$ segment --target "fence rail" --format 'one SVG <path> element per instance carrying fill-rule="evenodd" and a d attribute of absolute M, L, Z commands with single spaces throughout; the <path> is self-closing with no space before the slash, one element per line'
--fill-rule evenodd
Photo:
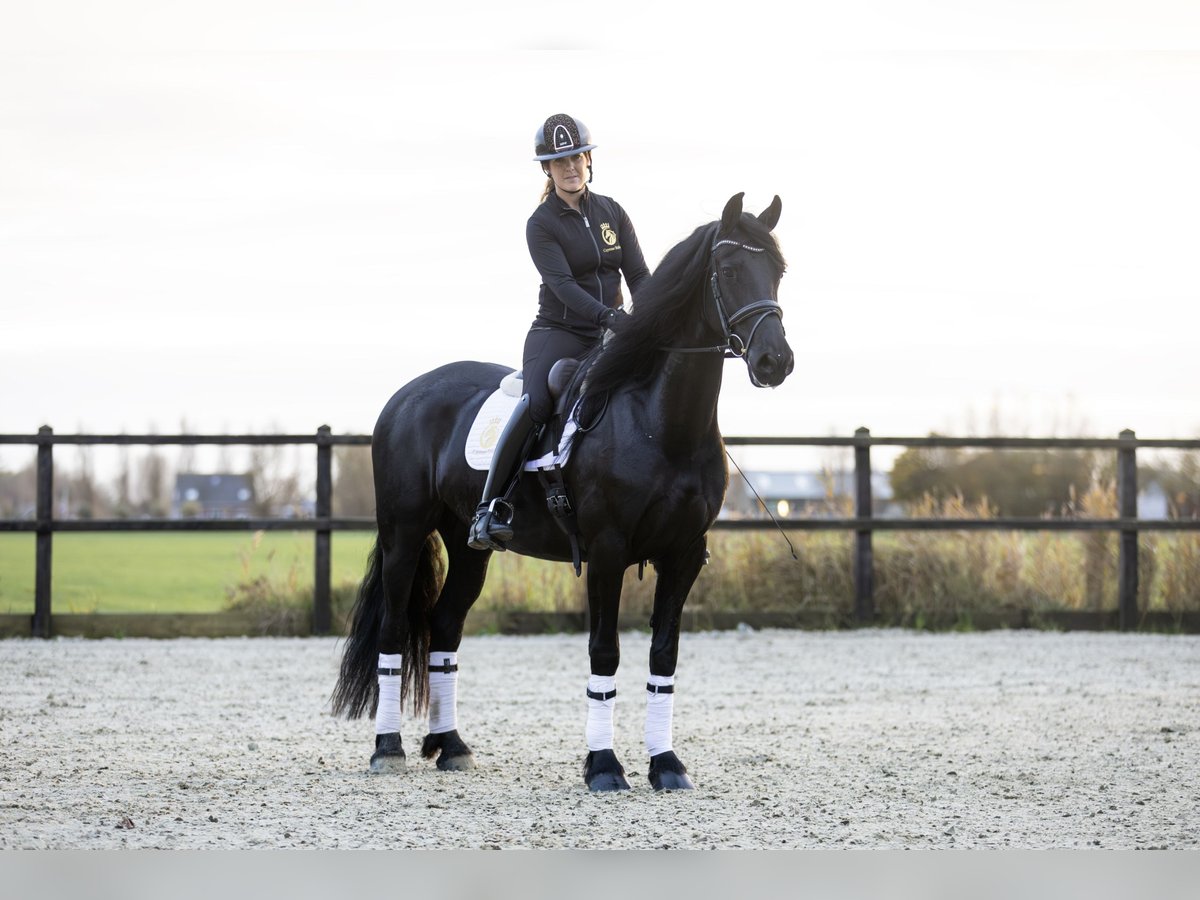
<path fill-rule="evenodd" d="M 332 447 L 337 446 L 368 446 L 370 435 L 333 433 L 323 425 L 314 434 L 238 435 L 77 434 L 57 435 L 46 425 L 33 435 L 0 434 L 0 444 L 36 445 L 37 454 L 35 519 L 0 519 L 0 532 L 33 532 L 36 536 L 35 569 L 35 605 L 29 632 L 36 637 L 51 636 L 51 589 L 53 533 L 60 532 L 310 530 L 314 532 L 313 633 L 326 634 L 331 630 L 331 538 L 333 531 L 374 529 L 372 517 L 332 517 Z M 1118 531 L 1118 623 L 1123 631 L 1137 625 L 1138 536 L 1141 531 L 1200 531 L 1200 520 L 1141 519 L 1137 514 L 1137 450 L 1141 448 L 1200 450 L 1200 439 L 1139 439 L 1128 429 L 1115 438 L 913 437 L 875 437 L 864 427 L 850 437 L 727 436 L 726 446 L 837 446 L 853 448 L 855 461 L 855 516 L 838 518 L 786 519 L 783 527 L 793 530 L 854 531 L 855 619 L 862 624 L 875 619 L 872 534 L 882 530 L 941 531 L 1019 530 L 1026 531 Z M 110 519 L 64 520 L 53 517 L 53 449 L 55 445 L 298 445 L 313 444 L 316 448 L 315 518 L 179 519 Z M 879 518 L 873 515 L 870 449 L 877 446 L 1006 449 L 1112 449 L 1117 455 L 1118 517 L 1105 519 L 1059 519 L 1016 517 L 985 519 Z M 778 527 L 769 519 L 738 520 L 718 519 L 715 530 L 758 530 Z"/>

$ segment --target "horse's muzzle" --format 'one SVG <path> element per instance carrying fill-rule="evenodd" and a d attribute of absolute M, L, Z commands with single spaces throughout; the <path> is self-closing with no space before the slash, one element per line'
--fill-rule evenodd
<path fill-rule="evenodd" d="M 775 350 L 765 349 L 753 353 L 748 361 L 752 383 L 760 387 L 775 387 L 781 384 L 794 369 L 794 356 L 790 348 L 785 345 L 783 349 Z"/>

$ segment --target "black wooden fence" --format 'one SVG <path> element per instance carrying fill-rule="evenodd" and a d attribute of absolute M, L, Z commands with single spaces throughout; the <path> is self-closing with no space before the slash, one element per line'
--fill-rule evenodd
<path fill-rule="evenodd" d="M 0 532 L 35 532 L 36 540 L 35 608 L 30 626 L 33 637 L 51 636 L 52 541 L 54 532 L 310 530 L 314 532 L 314 580 L 313 633 L 328 634 L 332 626 L 330 568 L 333 531 L 374 529 L 373 517 L 332 517 L 332 447 L 339 445 L 370 445 L 370 435 L 332 434 L 329 426 L 321 426 L 314 435 L 159 435 L 91 434 L 57 435 L 46 425 L 35 435 L 0 435 L 0 444 L 34 444 L 37 448 L 36 514 L 34 519 L 0 519 Z M 855 619 L 866 624 L 875 618 L 872 537 L 876 530 L 946 531 L 1011 530 L 1042 531 L 1119 531 L 1118 586 L 1118 621 L 1124 631 L 1138 623 L 1138 536 L 1140 531 L 1200 531 L 1200 520 L 1144 519 L 1137 517 L 1137 449 L 1198 450 L 1200 439 L 1137 439 L 1133 431 L 1121 431 L 1119 438 L 874 437 L 863 427 L 851 437 L 725 437 L 726 445 L 853 447 L 855 460 L 855 516 L 850 518 L 785 519 L 784 527 L 791 530 L 845 530 L 854 532 Z M 53 518 L 53 449 L 55 445 L 305 445 L 316 445 L 316 501 L 314 518 L 162 519 L 103 519 L 67 520 Z M 1011 449 L 1091 449 L 1116 451 L 1118 518 L 1105 519 L 1068 519 L 1005 517 L 986 519 L 882 518 L 873 515 L 870 450 L 876 446 Z M 772 529 L 777 526 L 769 519 L 720 519 L 713 528 L 728 530 Z"/>

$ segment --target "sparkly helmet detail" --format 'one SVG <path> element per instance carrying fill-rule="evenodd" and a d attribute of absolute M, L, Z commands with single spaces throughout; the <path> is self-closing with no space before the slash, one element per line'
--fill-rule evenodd
<path fill-rule="evenodd" d="M 545 161 L 569 156 L 594 149 L 588 128 L 582 121 L 565 114 L 556 114 L 549 117 L 537 131 L 535 137 L 535 161 Z"/>

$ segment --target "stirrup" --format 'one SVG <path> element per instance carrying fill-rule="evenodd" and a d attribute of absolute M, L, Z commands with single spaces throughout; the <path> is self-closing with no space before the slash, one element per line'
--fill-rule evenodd
<path fill-rule="evenodd" d="M 512 540 L 513 534 L 512 526 L 513 506 L 503 498 L 496 498 L 487 504 L 480 504 L 470 528 L 468 546 L 473 549 L 482 550 L 488 549 L 504 551 L 506 547 L 502 544 Z"/>
<path fill-rule="evenodd" d="M 492 500 L 486 509 L 489 517 L 487 528 L 489 536 L 496 540 L 506 542 L 512 540 L 513 534 L 512 524 L 514 513 L 512 504 L 501 496 Z"/>

